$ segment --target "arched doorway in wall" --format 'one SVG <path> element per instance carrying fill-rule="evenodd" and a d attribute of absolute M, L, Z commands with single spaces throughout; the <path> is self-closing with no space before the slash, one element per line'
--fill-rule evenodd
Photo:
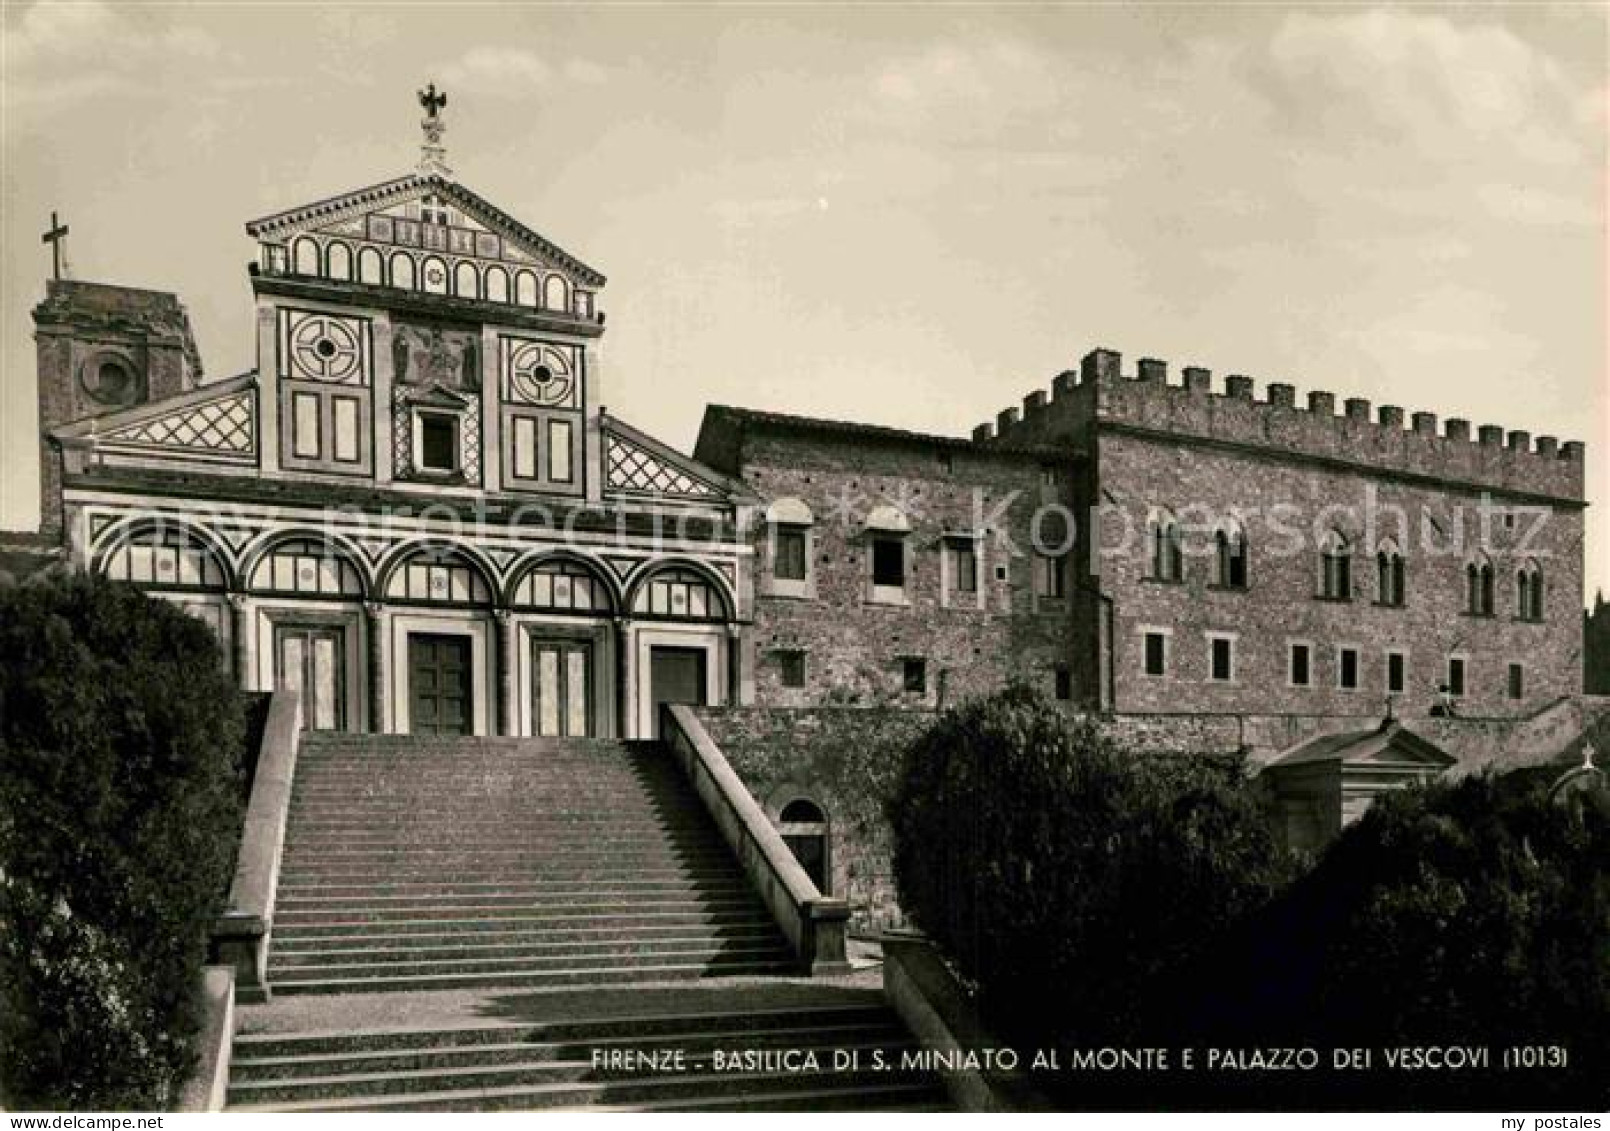
<path fill-rule="evenodd" d="M 782 807 L 778 815 L 777 826 L 785 843 L 823 896 L 831 894 L 831 882 L 829 824 L 826 814 L 820 806 L 810 799 L 801 797 L 792 800 Z"/>

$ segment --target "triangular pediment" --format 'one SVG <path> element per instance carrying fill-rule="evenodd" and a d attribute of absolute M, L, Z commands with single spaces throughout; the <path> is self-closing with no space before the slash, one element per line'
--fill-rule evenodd
<path fill-rule="evenodd" d="M 1269 769 L 1275 769 L 1329 763 L 1345 768 L 1407 768 L 1422 767 L 1429 770 L 1439 770 L 1453 764 L 1455 759 L 1434 743 L 1410 731 L 1397 721 L 1388 721 L 1376 730 L 1333 733 L 1309 739 L 1284 752 L 1270 762 Z"/>
<path fill-rule="evenodd" d="M 257 394 L 255 374 L 248 373 L 227 381 L 201 387 L 173 397 L 134 406 L 62 426 L 53 433 L 67 443 L 91 443 L 100 448 L 161 456 L 190 455 L 233 461 L 255 461 L 257 446 Z"/>
<path fill-rule="evenodd" d="M 433 383 L 422 388 L 410 389 L 400 394 L 400 398 L 404 403 L 415 406 L 436 407 L 458 411 L 468 408 L 474 401 L 448 386 L 438 383 Z"/>
<path fill-rule="evenodd" d="M 749 495 L 748 489 L 711 468 L 613 417 L 606 417 L 603 423 L 605 480 L 607 491 L 618 495 L 663 497 L 693 501 L 722 502 Z"/>
<path fill-rule="evenodd" d="M 570 277 L 573 283 L 592 288 L 603 286 L 606 277 L 471 190 L 439 175 L 415 175 L 377 184 L 252 221 L 245 226 L 248 233 L 261 242 L 284 245 L 309 232 L 387 245 L 553 269 Z"/>

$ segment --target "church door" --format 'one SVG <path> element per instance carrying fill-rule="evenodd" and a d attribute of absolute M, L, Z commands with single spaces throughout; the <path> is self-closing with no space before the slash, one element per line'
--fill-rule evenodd
<path fill-rule="evenodd" d="M 301 698 L 304 728 L 312 730 L 346 730 L 345 708 L 344 631 L 341 627 L 280 625 L 275 628 L 275 684 L 276 688 L 296 691 Z"/>
<path fill-rule="evenodd" d="M 473 733 L 473 688 L 470 640 L 467 636 L 419 634 L 409 635 L 409 693 L 411 733 L 426 735 L 468 735 Z"/>
<path fill-rule="evenodd" d="M 653 735 L 658 738 L 660 725 L 660 709 L 662 704 L 679 704 L 702 705 L 706 703 L 706 653 L 702 648 L 652 647 L 650 653 L 651 700 L 653 709 L 652 722 Z"/>
<path fill-rule="evenodd" d="M 532 715 L 534 732 L 541 736 L 588 737 L 593 735 L 593 674 L 592 645 L 588 641 L 569 639 L 534 639 L 532 645 Z"/>

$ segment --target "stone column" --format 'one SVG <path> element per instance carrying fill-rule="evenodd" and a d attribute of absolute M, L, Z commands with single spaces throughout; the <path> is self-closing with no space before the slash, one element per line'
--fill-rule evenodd
<path fill-rule="evenodd" d="M 249 683 L 251 679 L 251 620 L 252 606 L 249 598 L 244 593 L 230 592 L 226 598 L 229 609 L 231 652 L 231 661 L 236 682 L 242 689 L 251 690 Z"/>
<path fill-rule="evenodd" d="M 389 694 L 389 665 L 387 661 L 388 618 L 383 602 L 369 600 L 365 605 L 367 638 L 369 726 L 370 733 L 384 733 L 386 729 L 386 705 Z"/>
<path fill-rule="evenodd" d="M 500 608 L 494 611 L 497 639 L 497 733 L 506 736 L 515 735 L 518 729 L 517 692 L 517 650 L 518 630 L 510 609 Z"/>
<path fill-rule="evenodd" d="M 734 707 L 742 705 L 744 698 L 743 694 L 744 680 L 744 652 L 743 625 L 729 623 L 726 627 L 727 633 L 727 684 L 725 705 Z"/>
<path fill-rule="evenodd" d="M 616 738 L 625 738 L 631 734 L 631 721 L 635 696 L 629 679 L 630 663 L 630 619 L 622 616 L 613 618 L 613 639 L 616 711 L 615 718 L 617 729 Z"/>

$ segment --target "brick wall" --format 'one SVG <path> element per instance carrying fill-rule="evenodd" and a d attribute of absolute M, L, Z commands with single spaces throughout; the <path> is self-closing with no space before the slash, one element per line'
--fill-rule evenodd
<path fill-rule="evenodd" d="M 1112 601 L 1115 708 L 1120 711 L 1184 711 L 1384 715 L 1387 650 L 1405 654 L 1406 690 L 1396 701 L 1399 715 L 1424 715 L 1435 700 L 1451 653 L 1465 656 L 1465 715 L 1521 715 L 1580 689 L 1582 512 L 1573 506 L 1520 505 L 1498 497 L 1485 506 L 1481 494 L 1340 468 L 1247 455 L 1173 440 L 1103 432 L 1099 439 L 1099 474 L 1113 513 L 1103 518 L 1100 585 Z M 1239 512 L 1248 537 L 1248 580 L 1243 592 L 1217 587 L 1211 532 L 1216 519 Z M 1182 583 L 1155 580 L 1145 537 L 1148 513 L 1161 505 L 1180 521 L 1186 558 Z M 1350 601 L 1320 599 L 1319 536 L 1333 527 L 1353 546 Z M 1394 536 L 1406 558 L 1406 598 L 1401 608 L 1379 604 L 1375 550 L 1385 536 Z M 1528 558 L 1542 566 L 1546 589 L 1544 620 L 1536 623 L 1516 616 L 1516 570 Z M 1493 616 L 1468 614 L 1465 565 L 1481 550 L 1495 571 Z M 1233 680 L 1221 683 L 1208 679 L 1208 632 L 1235 633 Z M 1167 630 L 1170 656 L 1164 677 L 1146 676 L 1142 664 L 1142 635 L 1148 627 Z M 1310 687 L 1289 686 L 1289 651 L 1294 640 L 1311 648 Z M 1357 689 L 1339 688 L 1339 647 L 1358 651 Z M 1508 666 L 1524 665 L 1523 695 L 1509 697 Z"/>
<path fill-rule="evenodd" d="M 998 689 L 1013 679 L 1031 683 L 1055 694 L 1055 668 L 1068 667 L 1075 698 L 1091 693 L 1086 683 L 1093 670 L 1089 610 L 1072 588 L 1060 601 L 1036 596 L 1030 526 L 1043 503 L 1070 504 L 1075 485 L 1063 468 L 1048 486 L 1039 460 L 1022 456 L 808 434 L 750 433 L 745 436 L 740 473 L 766 503 L 786 498 L 803 500 L 812 513 L 809 597 L 777 596 L 769 580 L 769 526 L 756 524 L 757 594 L 755 617 L 756 701 L 759 705 L 808 706 L 847 702 L 930 707 Z M 910 521 L 904 605 L 879 604 L 870 599 L 870 541 L 864 525 L 872 510 L 886 504 L 902 511 Z M 978 563 L 978 595 L 947 590 L 942 562 L 945 538 L 988 526 Z M 784 687 L 778 652 L 800 650 L 806 655 L 804 687 Z M 927 692 L 909 695 L 902 690 L 903 660 L 921 657 L 927 669 Z"/>
<path fill-rule="evenodd" d="M 932 722 L 932 712 L 842 708 L 788 710 L 699 708 L 699 714 L 711 736 L 750 791 L 774 821 L 790 800 L 807 799 L 819 806 L 829 818 L 831 894 L 850 902 L 853 930 L 866 931 L 904 924 L 893 882 L 890 831 L 882 806 L 894 793 L 906 747 Z"/>

